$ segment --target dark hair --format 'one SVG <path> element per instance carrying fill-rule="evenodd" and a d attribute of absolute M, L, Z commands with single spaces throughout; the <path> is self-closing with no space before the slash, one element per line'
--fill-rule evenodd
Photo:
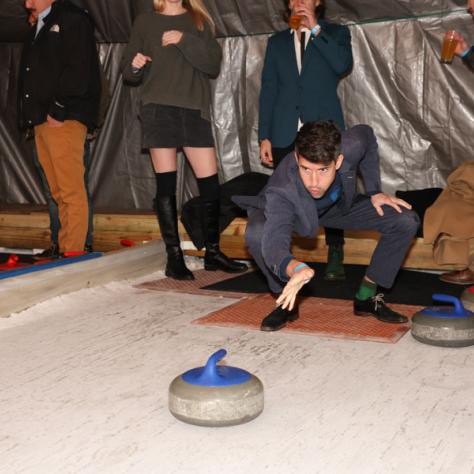
<path fill-rule="evenodd" d="M 295 145 L 297 154 L 302 156 L 305 159 L 313 163 L 318 163 L 327 165 L 336 160 L 340 154 L 341 134 L 339 129 L 333 121 L 321 121 L 317 122 L 306 122 L 299 131 L 296 138 Z"/>
<path fill-rule="evenodd" d="M 315 8 L 315 14 L 317 19 L 323 19 L 324 17 L 325 11 L 326 9 L 325 0 L 320 0 L 320 4 Z M 288 22 L 289 18 L 291 15 L 291 11 L 288 5 L 288 0 L 283 0 L 285 5 L 285 9 L 283 13 L 283 18 L 286 23 Z"/>

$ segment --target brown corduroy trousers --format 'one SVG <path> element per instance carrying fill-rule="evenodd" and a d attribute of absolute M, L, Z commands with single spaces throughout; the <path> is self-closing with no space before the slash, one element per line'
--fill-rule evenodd
<path fill-rule="evenodd" d="M 35 127 L 35 141 L 38 157 L 46 175 L 52 196 L 58 206 L 61 228 L 59 232 L 59 240 L 60 252 L 68 252 L 83 251 L 88 227 L 88 207 L 87 196 L 84 181 L 84 167 L 83 163 L 84 147 L 87 130 L 86 126 L 76 120 L 66 120 L 61 127 L 50 127 L 46 122 Z"/>

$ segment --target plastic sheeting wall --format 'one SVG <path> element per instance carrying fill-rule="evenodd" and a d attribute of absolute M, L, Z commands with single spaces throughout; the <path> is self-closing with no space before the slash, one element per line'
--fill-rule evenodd
<path fill-rule="evenodd" d="M 466 159 L 472 159 L 474 120 L 474 75 L 457 59 L 449 66 L 439 64 L 438 58 L 443 31 L 455 28 L 474 42 L 474 22 L 464 9 L 465 1 L 398 1 L 340 0 L 334 3 L 329 0 L 328 18 L 349 24 L 353 36 L 354 67 L 352 73 L 341 82 L 339 91 L 348 126 L 366 122 L 374 128 L 379 141 L 384 189 L 388 191 L 443 186 L 450 171 Z M 281 3 L 277 0 L 255 1 L 210 1 L 208 5 L 217 23 L 224 56 L 220 77 L 213 83 L 213 106 L 214 128 L 222 183 L 246 171 L 272 172 L 261 166 L 258 154 L 257 132 L 260 77 L 267 39 L 271 32 L 285 27 L 280 18 Z M 148 155 L 140 150 L 140 127 L 136 117 L 138 89 L 122 85 L 119 63 L 133 15 L 151 6 L 147 0 L 132 2 L 114 0 L 113 11 L 121 13 L 111 18 L 106 7 L 113 0 L 88 2 L 80 0 L 89 8 L 97 23 L 100 57 L 108 78 L 112 100 L 105 123 L 94 145 L 91 181 L 96 206 L 102 208 L 127 209 L 150 209 L 155 190 L 155 180 Z M 21 44 L 0 43 L 0 144 L 0 203 L 42 203 L 43 198 L 31 157 L 32 141 L 26 142 L 16 127 L 16 85 Z M 179 187 L 182 201 L 195 193 L 195 183 L 191 172 L 182 159 Z"/>

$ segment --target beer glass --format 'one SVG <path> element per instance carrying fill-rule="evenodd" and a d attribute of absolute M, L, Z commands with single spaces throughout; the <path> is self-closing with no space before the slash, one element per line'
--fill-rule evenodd
<path fill-rule="evenodd" d="M 298 30 L 300 28 L 303 17 L 300 15 L 299 15 L 294 14 L 290 16 L 288 22 L 290 28 L 294 30 Z"/>
<path fill-rule="evenodd" d="M 443 63 L 447 64 L 451 63 L 454 57 L 456 47 L 457 45 L 456 32 L 452 30 L 445 33 L 442 47 L 440 60 L 442 64 Z"/>

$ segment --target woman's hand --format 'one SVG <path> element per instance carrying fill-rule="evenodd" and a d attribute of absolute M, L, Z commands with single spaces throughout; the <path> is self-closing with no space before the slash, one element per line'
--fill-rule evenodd
<path fill-rule="evenodd" d="M 165 47 L 169 45 L 177 44 L 181 41 L 183 34 L 184 33 L 179 31 L 173 30 L 164 33 L 162 39 L 162 45 Z"/>
<path fill-rule="evenodd" d="M 135 57 L 133 58 L 132 63 L 132 67 L 136 69 L 142 69 L 147 63 L 152 61 L 152 57 L 144 55 L 141 53 L 137 53 Z"/>

